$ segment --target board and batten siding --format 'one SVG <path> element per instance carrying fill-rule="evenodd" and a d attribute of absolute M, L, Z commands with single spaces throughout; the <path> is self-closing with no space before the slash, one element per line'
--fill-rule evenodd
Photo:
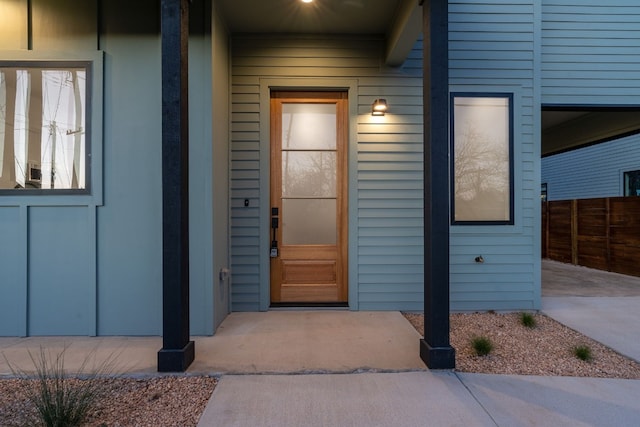
<path fill-rule="evenodd" d="M 100 142 L 91 154 L 91 167 L 94 172 L 91 195 L 3 195 L 0 199 L 0 272 L 0 336 L 47 335 L 160 335 L 162 331 L 162 254 L 161 69 L 160 4 L 153 0 L 144 0 L 133 3 L 122 0 L 99 1 L 47 0 L 12 0 L 0 3 L 0 58 L 7 60 L 23 58 L 49 60 L 74 59 L 93 60 L 95 84 L 92 109 L 94 122 L 91 139 Z M 218 195 L 225 203 L 227 192 L 213 187 L 212 170 L 218 166 L 226 173 L 227 158 L 214 163 L 210 125 L 212 109 L 211 90 L 211 42 L 204 32 L 208 22 L 194 23 L 195 33 L 191 40 L 191 152 L 196 161 L 191 171 L 192 225 L 199 237 L 214 234 L 212 206 Z M 226 245 L 214 247 L 211 238 L 192 240 L 192 253 L 205 255 L 192 257 L 191 291 L 195 298 L 191 313 L 193 334 L 212 334 L 213 330 L 213 269 L 226 262 Z M 206 0 L 196 0 L 192 6 L 203 21 L 208 21 Z M 227 225 L 224 218 L 217 223 Z"/>
<path fill-rule="evenodd" d="M 540 307 L 540 180 L 540 100 L 537 51 L 539 47 L 540 0 L 463 0 L 449 2 L 449 48 L 450 88 L 451 92 L 514 93 L 514 225 L 455 225 L 451 227 L 450 250 L 451 310 L 511 309 L 536 309 Z M 476 263 L 474 258 L 481 255 L 485 263 Z"/>
<path fill-rule="evenodd" d="M 640 134 L 635 135 L 582 148 L 542 158 L 542 183 L 547 183 L 547 200 L 564 200 L 624 196 L 623 179 L 624 172 L 640 170 Z"/>
<path fill-rule="evenodd" d="M 24 194 L 17 196 L 6 194 L 0 197 L 0 232 L 3 248 L 0 253 L 0 336 L 50 335 L 55 334 L 78 335 L 95 335 L 97 327 L 97 309 L 96 218 L 98 206 L 102 204 L 102 182 L 94 172 L 91 177 L 93 189 L 90 195 L 31 196 Z M 49 19 L 47 24 L 35 28 L 36 24 L 47 22 L 50 17 L 50 2 L 35 0 L 31 2 L 14 0 L 0 5 L 0 41 L 0 56 L 3 60 L 28 59 L 28 53 L 47 59 L 64 59 L 63 50 L 70 54 L 65 58 L 91 60 L 98 69 L 93 71 L 93 78 L 102 81 L 102 56 L 96 52 L 97 38 L 96 2 L 84 2 L 73 9 L 67 0 L 57 2 L 65 19 Z M 93 115 L 91 124 L 96 134 L 92 140 L 92 150 L 101 149 L 102 120 L 102 108 L 94 102 L 92 106 Z M 102 152 L 93 152 L 94 170 L 101 170 Z M 90 46 L 85 36 L 74 38 L 73 34 L 83 34 L 92 32 L 94 43 Z M 34 26 L 32 33 L 28 28 L 28 6 Z M 92 88 L 94 96 L 101 96 L 95 84 Z"/>
<path fill-rule="evenodd" d="M 621 105 L 639 105 L 640 87 L 638 83 L 638 71 L 640 64 L 640 3 L 636 0 L 542 0 L 542 104 Z"/>
<path fill-rule="evenodd" d="M 363 38 L 273 37 L 235 37 L 232 43 L 231 205 L 232 305 L 233 311 L 253 311 L 267 308 L 269 300 L 268 251 L 269 218 L 267 205 L 269 201 L 268 154 L 269 136 L 259 121 L 269 117 L 260 110 L 265 101 L 261 96 L 262 79 L 281 81 L 283 86 L 298 87 L 302 80 L 307 85 L 319 82 L 317 87 L 331 87 L 331 82 L 342 88 L 345 81 L 352 82 L 350 97 L 351 110 L 357 117 L 350 116 L 351 137 L 349 144 L 349 302 L 351 308 L 363 310 L 388 309 L 421 310 L 423 301 L 422 116 L 422 77 L 407 71 L 386 69 L 382 64 L 383 40 Z M 370 114 L 372 101 L 380 97 L 386 98 L 391 110 L 380 120 L 374 120 Z M 244 199 L 249 199 L 249 207 L 244 206 Z"/>

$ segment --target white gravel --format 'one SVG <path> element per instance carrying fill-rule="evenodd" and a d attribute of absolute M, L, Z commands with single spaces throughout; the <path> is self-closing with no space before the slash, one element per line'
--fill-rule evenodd
<path fill-rule="evenodd" d="M 537 324 L 534 328 L 524 327 L 520 321 L 520 313 L 457 313 L 450 316 L 450 335 L 451 345 L 456 349 L 456 370 L 463 372 L 502 374 L 591 377 L 610 378 L 640 379 L 640 364 L 540 313 L 533 314 Z M 480 336 L 489 338 L 495 347 L 488 356 L 476 356 L 471 345 L 471 339 Z M 590 362 L 581 361 L 573 353 L 573 348 L 584 344 L 590 348 L 593 358 Z M 403 313 L 421 335 L 423 335 L 423 314 Z"/>

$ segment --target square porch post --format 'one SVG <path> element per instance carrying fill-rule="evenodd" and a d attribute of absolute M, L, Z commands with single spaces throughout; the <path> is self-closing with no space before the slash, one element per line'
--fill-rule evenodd
<path fill-rule="evenodd" d="M 189 0 L 161 0 L 162 78 L 162 124 L 163 252 L 163 347 L 158 353 L 158 372 L 184 372 L 195 358 L 194 342 L 189 340 L 189 235 L 188 162 L 188 124 L 189 120 L 188 105 L 188 48 Z"/>
<path fill-rule="evenodd" d="M 420 344 L 420 356 L 430 369 L 451 369 L 455 367 L 455 351 L 450 344 L 449 329 L 450 325 L 449 318 L 450 303 L 449 289 L 449 119 L 448 26 L 448 0 L 420 0 L 423 7 L 423 27 L 424 43 L 423 62 L 424 72 L 423 76 L 424 134 L 424 259 L 424 338 Z"/>

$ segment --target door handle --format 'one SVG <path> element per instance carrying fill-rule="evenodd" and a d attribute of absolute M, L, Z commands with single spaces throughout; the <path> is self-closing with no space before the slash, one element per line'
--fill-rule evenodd
<path fill-rule="evenodd" d="M 271 222 L 272 234 L 272 238 L 270 252 L 270 258 L 276 258 L 278 255 L 277 231 L 279 224 L 279 220 L 278 215 L 279 209 L 276 207 L 272 207 L 272 215 Z"/>

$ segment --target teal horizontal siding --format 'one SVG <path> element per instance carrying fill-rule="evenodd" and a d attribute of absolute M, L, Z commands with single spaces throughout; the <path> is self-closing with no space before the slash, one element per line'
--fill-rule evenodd
<path fill-rule="evenodd" d="M 423 306 L 423 263 L 424 259 L 423 234 L 423 166 L 422 79 L 408 79 L 400 85 L 398 81 L 391 82 L 394 86 L 361 86 L 360 97 L 366 99 L 369 92 L 373 95 L 380 90 L 403 95 L 393 102 L 383 124 L 369 123 L 370 104 L 363 104 L 364 115 L 358 125 L 358 303 L 361 310 L 420 310 Z M 422 49 L 422 44 L 420 40 L 416 45 L 416 49 Z M 420 63 L 415 52 L 415 63 Z"/>
<path fill-rule="evenodd" d="M 422 309 L 423 273 L 422 91 L 422 41 L 418 42 L 401 70 L 406 76 L 381 75 L 379 67 L 379 48 L 367 41 L 306 38 L 291 40 L 284 38 L 234 40 L 234 71 L 232 93 L 232 149 L 239 153 L 232 155 L 232 206 L 240 207 L 232 216 L 232 252 L 236 253 L 234 273 L 243 280 L 233 309 L 255 307 L 261 297 L 250 293 L 264 288 L 264 280 L 250 262 L 255 251 L 248 247 L 258 244 L 255 223 L 245 221 L 248 215 L 240 215 L 242 199 L 265 190 L 258 181 L 260 167 L 269 160 L 254 157 L 259 153 L 259 113 L 256 109 L 259 77 L 352 77 L 358 80 L 358 102 L 357 132 L 356 169 L 349 172 L 356 177 L 356 205 L 349 208 L 356 209 L 356 252 L 357 284 L 358 309 Z M 534 208 L 538 190 L 539 147 L 534 146 L 539 130 L 539 98 L 534 89 L 536 31 L 535 8 L 532 0 L 499 1 L 450 1 L 450 89 L 458 91 L 517 91 L 517 111 L 515 180 L 520 191 L 517 202 L 516 225 L 508 227 L 452 227 L 451 259 L 452 307 L 529 308 L 538 305 L 535 246 L 539 233 L 539 212 Z M 373 122 L 369 116 L 371 100 L 386 96 L 391 108 L 383 123 Z M 479 270 L 473 259 L 481 253 L 489 260 Z M 264 254 L 259 254 L 260 262 L 268 262 Z M 250 267 L 255 274 L 246 273 Z"/>
<path fill-rule="evenodd" d="M 414 299 L 406 298 L 408 299 L 403 301 L 385 302 L 374 302 L 364 301 L 360 303 L 360 309 L 364 311 L 391 311 L 398 310 L 397 307 L 401 306 L 403 311 L 412 312 L 416 312 L 424 310 L 424 304 L 421 293 L 419 299 Z"/>
<path fill-rule="evenodd" d="M 640 170 L 640 152 L 637 148 L 640 144 L 640 135 L 631 136 L 543 158 L 542 163 L 542 182 L 547 183 L 548 193 L 548 200 L 563 200 L 591 198 L 623 196 L 623 173 L 629 171 Z"/>
<path fill-rule="evenodd" d="M 599 2 L 576 0 L 542 0 L 542 94 L 544 103 L 565 104 L 638 104 L 637 98 L 640 94 L 640 87 L 637 83 L 637 67 L 639 60 L 638 43 L 640 39 L 640 3 L 632 0 L 612 0 L 605 2 Z"/>
<path fill-rule="evenodd" d="M 515 214 L 513 226 L 478 226 L 456 225 L 451 227 L 450 250 L 450 285 L 452 310 L 521 309 L 539 306 L 539 256 L 534 248 L 539 240 L 539 212 L 533 208 L 533 197 L 539 190 L 539 179 L 536 172 L 539 166 L 539 93 L 536 88 L 535 74 L 538 66 L 537 37 L 540 17 L 536 0 L 462 0 L 449 2 L 449 19 L 450 23 L 449 48 L 450 90 L 457 92 L 493 92 L 514 93 L 514 156 Z M 486 261 L 482 264 L 475 263 L 475 258 L 481 254 Z"/>
<path fill-rule="evenodd" d="M 391 162 L 402 163 L 414 163 L 421 164 L 421 156 L 419 156 L 414 153 L 397 153 L 393 152 L 389 153 L 369 152 L 358 153 L 358 158 L 359 162 L 363 163 L 370 162 L 377 162 L 381 163 L 380 167 L 383 167 Z M 378 165 L 373 165 L 374 167 Z"/>
<path fill-rule="evenodd" d="M 423 235 L 423 229 L 418 227 L 414 225 L 408 224 L 410 225 L 396 225 L 395 227 L 391 228 L 373 227 L 369 228 L 363 227 L 359 227 L 358 231 L 359 237 L 397 237 L 416 236 Z"/>
<path fill-rule="evenodd" d="M 392 274 L 378 274 L 374 275 L 359 275 L 359 281 L 362 283 L 368 283 L 368 289 L 370 292 L 383 293 L 388 292 L 389 282 L 392 281 L 395 283 L 394 290 L 398 292 L 402 292 L 421 293 L 422 276 L 424 275 L 420 274 L 411 275 L 407 274 L 400 275 L 399 278 L 394 279 Z"/>
<path fill-rule="evenodd" d="M 381 306 L 385 306 L 387 310 L 398 310 L 393 306 L 402 305 L 407 305 L 411 306 L 418 305 L 414 303 L 421 301 L 421 294 L 412 292 L 396 292 L 392 295 L 388 295 L 388 292 L 380 293 L 370 293 L 362 292 L 359 294 L 360 300 L 360 305 L 366 306 L 369 304 L 378 304 Z"/>
<path fill-rule="evenodd" d="M 417 42 L 411 54 L 411 63 L 404 66 L 400 76 L 397 71 L 387 74 L 381 65 L 383 45 L 379 40 L 342 37 L 277 37 L 255 38 L 250 37 L 234 39 L 232 48 L 231 203 L 231 241 L 233 280 L 233 310 L 256 310 L 269 278 L 260 276 L 260 263 L 269 263 L 269 258 L 260 252 L 260 210 L 243 208 L 243 198 L 250 198 L 251 208 L 268 192 L 268 183 L 260 182 L 261 167 L 267 167 L 268 159 L 260 158 L 261 144 L 268 144 L 268 135 L 260 136 L 260 78 L 304 77 L 309 78 L 353 78 L 357 80 L 357 97 L 349 100 L 357 105 L 358 117 L 351 117 L 357 137 L 349 142 L 356 157 L 350 160 L 357 168 L 348 172 L 354 178 L 355 204 L 349 207 L 354 216 L 356 257 L 351 260 L 351 268 L 358 270 L 357 282 L 348 285 L 357 291 L 357 301 L 351 303 L 361 309 L 416 309 L 416 301 L 422 301 L 423 251 L 422 190 L 422 42 Z M 380 97 L 386 98 L 390 105 L 390 111 L 381 122 L 372 120 L 370 114 L 372 100 Z M 405 292 L 404 297 L 398 297 L 398 292 Z"/>
<path fill-rule="evenodd" d="M 522 273 L 524 272 L 513 273 L 509 275 L 502 274 L 502 271 L 495 273 L 484 271 L 481 273 L 483 282 L 478 282 L 478 273 L 471 272 L 465 273 L 455 273 L 451 275 L 451 280 L 456 282 L 456 290 L 459 292 L 464 292 L 471 288 L 477 288 L 479 283 L 484 283 L 493 284 L 500 287 L 505 283 L 510 289 L 515 284 L 521 284 L 524 286 L 532 280 L 531 273 Z"/>
<path fill-rule="evenodd" d="M 531 298 L 524 298 L 520 300 L 516 299 L 509 300 L 499 299 L 484 301 L 470 300 L 457 303 L 454 311 L 460 312 L 493 310 L 497 311 L 534 310 L 540 308 L 531 302 L 536 298 L 532 295 Z"/>
<path fill-rule="evenodd" d="M 533 273 L 533 268 L 529 259 L 514 260 L 514 262 L 507 262 L 493 261 L 486 257 L 482 256 L 486 259 L 483 265 L 479 265 L 467 263 L 463 264 L 452 264 L 457 267 L 451 276 L 466 274 L 471 274 L 476 276 L 476 280 L 480 283 L 484 282 L 483 275 L 486 274 L 504 274 Z M 503 258 L 507 258 L 509 256 L 505 254 Z M 474 262 L 472 258 L 471 262 Z"/>

